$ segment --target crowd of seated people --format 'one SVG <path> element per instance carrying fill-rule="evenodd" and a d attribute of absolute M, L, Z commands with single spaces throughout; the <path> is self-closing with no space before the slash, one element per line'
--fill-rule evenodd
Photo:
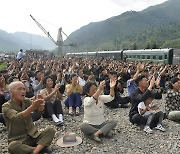
<path fill-rule="evenodd" d="M 91 58 L 64 58 L 60 61 L 55 58 L 44 57 L 28 58 L 24 57 L 19 60 L 14 59 L 13 61 L 5 60 L 4 62 L 8 67 L 0 71 L 0 122 L 9 127 L 9 125 L 14 119 L 25 117 L 32 118 L 32 121 L 36 121 L 41 118 L 49 118 L 53 120 L 55 125 L 59 127 L 63 125 L 64 108 L 61 106 L 65 105 L 68 109 L 68 114 L 79 116 L 80 114 L 84 114 L 84 119 L 82 124 L 80 127 L 83 133 L 90 136 L 97 141 L 101 141 L 100 137 L 101 135 L 110 136 L 111 129 L 116 126 L 116 122 L 107 122 L 102 115 L 104 112 L 104 103 L 107 107 L 114 108 L 129 108 L 129 119 L 130 123 L 140 126 L 144 125 L 144 131 L 148 133 L 152 132 L 152 128 L 156 128 L 165 131 L 162 121 L 166 118 L 173 121 L 180 121 L 180 65 L 165 65 L 149 63 L 125 62 L 112 59 L 99 58 L 95 59 Z M 18 105 L 25 101 L 28 97 L 28 106 L 20 106 L 21 110 L 16 108 L 14 109 L 13 116 L 9 117 L 6 109 L 2 110 L 2 106 L 7 103 L 16 102 L 12 96 L 14 92 L 11 87 L 19 87 L 20 85 L 23 99 L 18 98 Z M 165 113 L 158 111 L 153 115 L 150 110 L 157 110 L 156 105 L 152 105 L 152 101 L 156 99 L 162 99 L 162 95 L 165 95 L 166 99 L 165 104 Z M 42 104 L 43 108 L 41 113 L 35 111 L 41 107 L 32 103 L 38 101 Z M 101 116 L 100 121 L 90 119 L 91 115 L 96 116 Z M 40 148 L 34 148 L 35 152 L 43 149 L 45 147 L 40 144 Z M 83 106 L 84 108 L 84 113 L 80 111 Z M 124 91 L 128 91 L 127 95 Z M 22 116 L 18 114 L 22 112 Z"/>

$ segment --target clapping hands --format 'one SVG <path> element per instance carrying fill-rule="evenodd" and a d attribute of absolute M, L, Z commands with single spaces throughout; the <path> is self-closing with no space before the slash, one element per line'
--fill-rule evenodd
<path fill-rule="evenodd" d="M 116 79 L 110 79 L 110 88 L 114 88 L 116 84 Z"/>

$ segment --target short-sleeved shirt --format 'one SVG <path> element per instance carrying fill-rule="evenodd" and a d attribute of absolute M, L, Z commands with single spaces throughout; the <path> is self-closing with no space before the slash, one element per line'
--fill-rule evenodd
<path fill-rule="evenodd" d="M 9 143 L 13 141 L 22 141 L 26 140 L 28 136 L 30 136 L 34 138 L 38 137 L 40 134 L 34 124 L 32 120 L 31 114 L 27 117 L 23 117 L 22 112 L 23 111 L 28 108 L 31 104 L 32 103 L 31 100 L 27 99 L 25 99 L 22 103 L 22 107 L 21 107 L 11 100 L 10 100 L 4 104 L 3 103 L 2 110 L 3 114 L 5 119 L 8 132 L 8 141 Z"/>
<path fill-rule="evenodd" d="M 79 84 L 77 84 L 72 90 L 73 93 L 80 93 L 78 88 L 79 86 Z M 69 88 L 73 85 L 71 84 L 69 84 L 65 87 L 68 88 Z M 80 84 L 80 86 L 81 86 L 81 85 Z"/>
<path fill-rule="evenodd" d="M 47 101 L 53 103 L 56 101 L 57 97 L 57 92 Z M 49 95 L 49 94 L 46 88 L 44 90 L 43 88 L 40 92 L 40 94 L 47 96 Z M 54 90 L 53 88 L 52 91 Z"/>
<path fill-rule="evenodd" d="M 146 107 L 144 103 L 145 102 L 140 102 L 138 105 L 138 111 L 140 115 L 140 109 L 146 109 Z M 152 111 L 147 111 L 141 116 L 146 116 L 152 113 L 150 112 Z M 152 107 L 154 104 L 155 103 L 151 103 L 150 102 L 149 107 Z"/>
<path fill-rule="evenodd" d="M 18 52 L 17 57 L 18 61 L 19 60 L 23 58 L 23 52 Z"/>

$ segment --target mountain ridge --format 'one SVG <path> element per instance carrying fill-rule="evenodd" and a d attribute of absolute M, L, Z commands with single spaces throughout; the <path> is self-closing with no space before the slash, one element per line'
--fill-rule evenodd
<path fill-rule="evenodd" d="M 160 4 L 149 7 L 143 10 L 138 12 L 134 11 L 128 11 L 100 22 L 89 23 L 88 25 L 83 26 L 79 29 L 70 34 L 71 39 L 77 41 L 78 46 L 77 51 L 85 51 L 106 50 L 116 50 L 124 48 L 146 48 L 150 45 L 150 46 L 163 47 L 167 47 L 166 45 L 172 39 L 177 40 L 180 36 L 179 30 L 180 22 L 180 16 L 179 12 L 180 8 L 180 1 L 176 0 L 170 0 Z M 180 48 L 180 45 L 177 44 L 173 45 L 169 44 L 169 47 L 176 47 Z M 64 41 L 67 43 L 70 41 L 68 39 Z M 167 31 L 174 31 L 171 33 Z M 140 38 L 144 38 L 143 40 Z"/>

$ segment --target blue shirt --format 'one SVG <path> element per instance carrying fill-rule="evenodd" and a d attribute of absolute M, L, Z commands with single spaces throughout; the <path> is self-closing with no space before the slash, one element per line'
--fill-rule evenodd
<path fill-rule="evenodd" d="M 22 59 L 23 55 L 23 52 L 18 52 L 17 57 L 18 60 Z"/>
<path fill-rule="evenodd" d="M 137 89 L 138 87 L 135 82 L 136 81 L 130 82 L 130 78 L 127 82 L 128 94 L 130 96 L 131 96 L 133 91 Z"/>

